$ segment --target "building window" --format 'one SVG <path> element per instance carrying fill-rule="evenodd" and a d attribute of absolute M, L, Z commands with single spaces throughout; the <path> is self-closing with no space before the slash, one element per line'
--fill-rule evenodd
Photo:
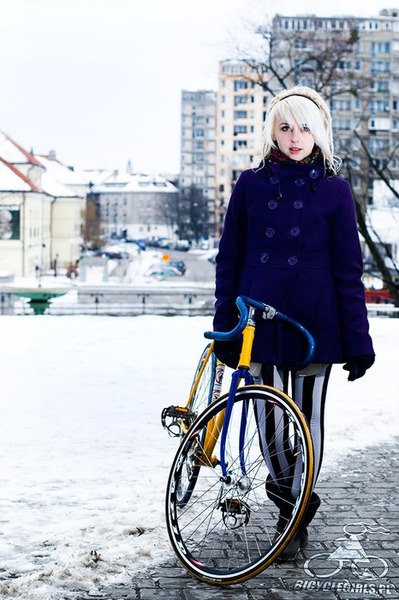
<path fill-rule="evenodd" d="M 340 60 L 338 63 L 338 68 L 342 70 L 351 70 L 352 66 L 352 64 L 350 60 Z"/>
<path fill-rule="evenodd" d="M 389 42 L 377 41 L 373 41 L 371 45 L 371 52 L 372 56 L 375 56 L 379 54 L 389 54 L 390 52 L 390 44 Z"/>
<path fill-rule="evenodd" d="M 349 119 L 335 119 L 335 122 L 333 122 L 333 128 L 338 131 L 341 130 L 350 130 L 351 128 L 351 120 Z"/>
<path fill-rule="evenodd" d="M 389 105 L 388 100 L 371 100 L 370 103 L 370 114 L 374 114 L 388 111 L 389 109 Z"/>
<path fill-rule="evenodd" d="M 371 153 L 377 153 L 386 149 L 386 143 L 384 139 L 376 138 L 370 138 L 368 144 L 368 148 Z"/>
<path fill-rule="evenodd" d="M 370 83 L 370 91 L 375 92 L 389 92 L 389 81 L 387 80 L 372 80 Z"/>
<path fill-rule="evenodd" d="M 377 60 L 372 60 L 371 63 L 371 70 L 372 74 L 379 73 L 388 73 L 390 70 L 390 63 L 389 61 Z"/>
<path fill-rule="evenodd" d="M 243 89 L 247 89 L 248 87 L 248 82 L 244 80 L 234 80 L 234 90 L 235 92 Z"/>
<path fill-rule="evenodd" d="M 351 142 L 352 142 L 351 138 L 340 138 L 338 141 L 338 146 L 341 151 L 349 151 L 351 148 Z"/>
<path fill-rule="evenodd" d="M 234 110 L 234 119 L 241 119 L 247 118 L 247 111 L 236 110 L 235 112 Z"/>
<path fill-rule="evenodd" d="M 246 95 L 237 95 L 235 96 L 234 97 L 234 106 L 237 106 L 241 104 L 247 104 L 248 102 L 248 96 Z"/>
<path fill-rule="evenodd" d="M 234 135 L 242 134 L 246 134 L 247 132 L 247 126 L 245 125 L 234 125 Z"/>
<path fill-rule="evenodd" d="M 245 140 L 235 140 L 233 144 L 233 151 L 237 151 L 239 149 L 247 148 L 247 141 Z"/>
<path fill-rule="evenodd" d="M 331 101 L 331 108 L 332 110 L 345 111 L 350 111 L 351 109 L 351 100 L 347 99 L 336 99 Z"/>

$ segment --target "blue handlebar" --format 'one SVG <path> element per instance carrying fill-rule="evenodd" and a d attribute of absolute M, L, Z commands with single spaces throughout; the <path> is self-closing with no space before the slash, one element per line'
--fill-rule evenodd
<path fill-rule="evenodd" d="M 248 319 L 249 312 L 243 296 L 239 296 L 236 300 L 236 304 L 239 310 L 239 321 L 235 328 L 228 332 L 205 331 L 204 335 L 205 338 L 210 339 L 221 341 L 228 341 L 237 338 L 246 326 Z"/>
<path fill-rule="evenodd" d="M 239 310 L 239 321 L 235 328 L 228 332 L 224 332 L 208 331 L 204 333 L 205 338 L 220 341 L 229 341 L 235 339 L 240 335 L 247 324 L 249 314 L 248 305 L 263 312 L 264 319 L 271 319 L 276 318 L 296 328 L 299 332 L 305 336 L 308 346 L 306 355 L 302 365 L 302 369 L 311 362 L 315 351 L 315 340 L 308 330 L 297 321 L 278 311 L 269 305 L 255 300 L 245 296 L 239 296 L 236 300 L 236 304 Z"/>

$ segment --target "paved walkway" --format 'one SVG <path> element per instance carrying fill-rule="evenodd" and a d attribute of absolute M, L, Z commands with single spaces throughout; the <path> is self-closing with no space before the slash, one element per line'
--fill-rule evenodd
<path fill-rule="evenodd" d="M 195 580 L 172 558 L 154 571 L 144 572 L 137 576 L 129 586 L 103 590 L 90 598 L 141 600 L 268 600 L 361 600 L 372 598 L 399 599 L 399 437 L 396 444 L 385 444 L 358 451 L 342 462 L 337 472 L 322 477 L 318 485 L 318 491 L 324 502 L 311 526 L 309 545 L 295 564 L 273 565 L 255 578 L 243 584 L 222 588 L 213 587 Z M 369 563 L 363 561 L 365 553 L 369 558 Z"/>

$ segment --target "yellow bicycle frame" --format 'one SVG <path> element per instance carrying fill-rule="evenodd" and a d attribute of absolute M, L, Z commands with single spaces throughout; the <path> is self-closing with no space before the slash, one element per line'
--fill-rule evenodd
<path fill-rule="evenodd" d="M 211 419 L 206 429 L 205 439 L 200 459 L 201 465 L 214 466 L 217 462 L 217 458 L 212 454 L 219 436 L 222 431 L 225 411 L 223 409 L 216 418 Z M 255 332 L 255 325 L 253 321 L 249 321 L 243 331 L 243 340 L 241 352 L 238 365 L 238 368 L 249 368 L 250 366 L 252 350 Z"/>

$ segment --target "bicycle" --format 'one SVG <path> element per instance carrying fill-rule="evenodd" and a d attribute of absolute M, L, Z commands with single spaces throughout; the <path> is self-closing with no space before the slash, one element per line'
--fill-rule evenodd
<path fill-rule="evenodd" d="M 241 296 L 236 301 L 240 315 L 238 325 L 230 332 L 205 332 L 207 339 L 230 340 L 243 334 L 242 348 L 237 370 L 233 371 L 229 392 L 209 404 L 197 417 L 183 434 L 182 440 L 171 467 L 166 493 L 166 518 L 168 534 L 175 553 L 185 568 L 195 577 L 210 584 L 225 585 L 242 582 L 258 574 L 273 563 L 294 536 L 306 510 L 311 491 L 314 467 L 312 440 L 304 416 L 289 396 L 270 386 L 255 384 L 249 370 L 257 315 L 267 320 L 278 319 L 298 329 L 304 336 L 307 343 L 307 351 L 303 366 L 311 361 L 315 346 L 312 336 L 301 324 L 266 304 Z M 267 429 L 273 419 L 275 434 L 268 438 Z M 276 462 L 286 462 L 285 468 L 278 471 Z M 277 505 L 280 510 L 277 527 Z"/>

